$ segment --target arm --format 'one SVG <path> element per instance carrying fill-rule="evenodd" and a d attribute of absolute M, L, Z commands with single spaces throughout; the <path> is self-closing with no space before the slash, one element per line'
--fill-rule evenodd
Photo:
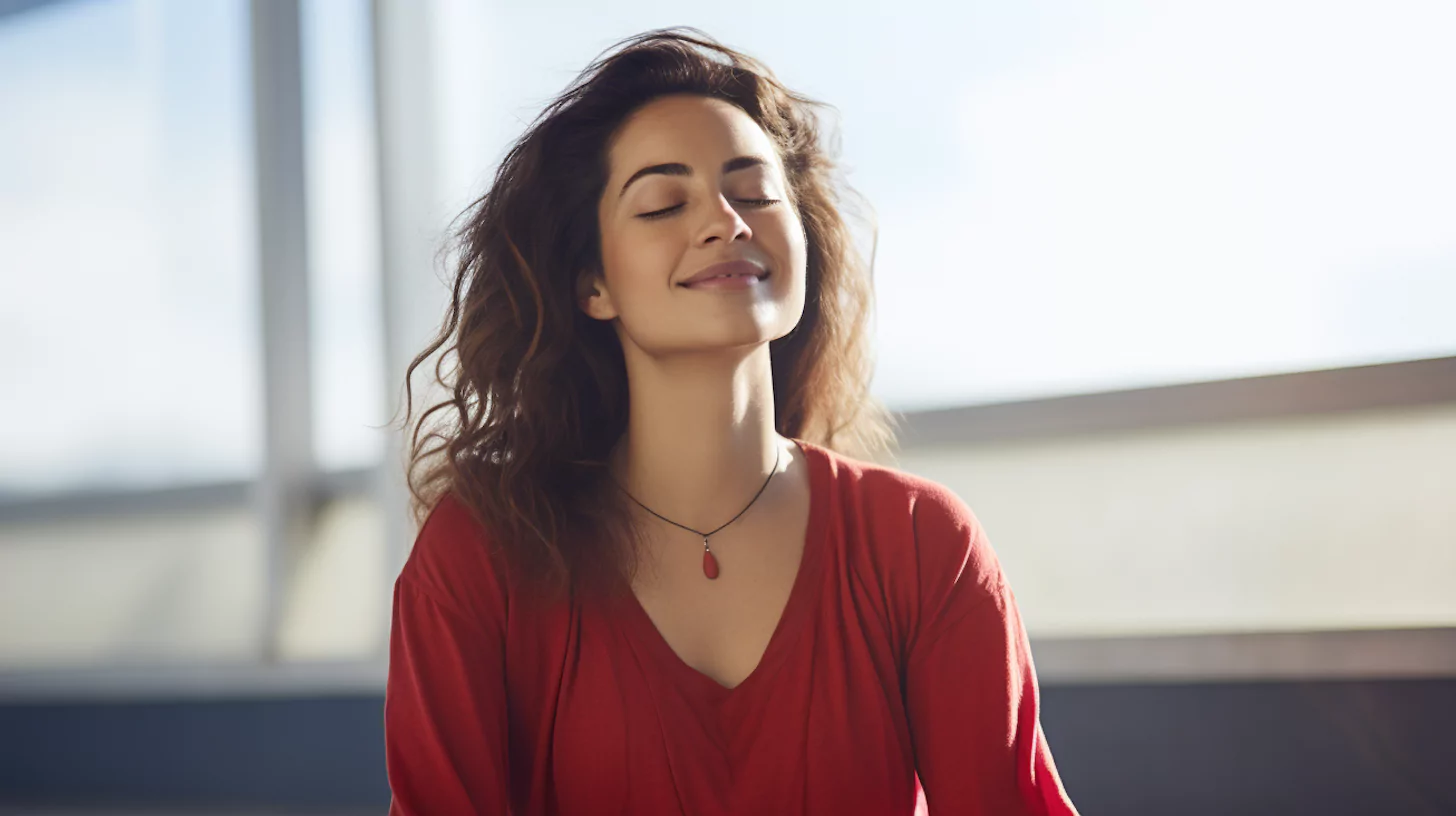
<path fill-rule="evenodd" d="M 1063 788 L 1039 721 L 1039 695 L 1029 645 L 1013 595 L 975 515 L 949 490 L 920 498 L 914 508 L 917 556 L 920 561 L 922 611 L 906 657 L 906 696 L 917 766 L 930 814 L 1017 816 L 1076 816 L 1076 810 Z"/>
<path fill-rule="evenodd" d="M 435 590 L 443 547 L 429 538 L 440 536 L 439 526 L 428 523 L 394 589 L 387 687 L 384 712 L 387 772 L 392 792 L 391 816 L 425 816 L 435 814 L 504 814 L 509 812 L 509 778 L 504 640 L 500 621 L 467 614 L 446 592 Z"/>

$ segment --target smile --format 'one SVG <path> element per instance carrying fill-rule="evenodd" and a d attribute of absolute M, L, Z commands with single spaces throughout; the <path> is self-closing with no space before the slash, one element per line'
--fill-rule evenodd
<path fill-rule="evenodd" d="M 768 276 L 768 272 L 761 275 L 738 273 L 732 273 L 726 275 L 714 276 L 689 283 L 681 284 L 686 288 L 694 290 L 712 290 L 717 291 L 730 290 L 747 290 L 757 288 Z"/>
<path fill-rule="evenodd" d="M 680 285 L 690 289 L 740 290 L 754 288 L 771 274 L 764 264 L 744 259 L 737 259 L 717 263 L 704 268 Z"/>

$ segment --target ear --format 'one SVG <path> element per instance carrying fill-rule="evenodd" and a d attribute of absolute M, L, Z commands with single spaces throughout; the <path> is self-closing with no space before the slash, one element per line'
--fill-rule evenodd
<path fill-rule="evenodd" d="M 615 319 L 618 315 L 606 286 L 604 278 L 599 272 L 584 271 L 578 276 L 577 301 L 580 308 L 592 318 L 603 321 Z"/>

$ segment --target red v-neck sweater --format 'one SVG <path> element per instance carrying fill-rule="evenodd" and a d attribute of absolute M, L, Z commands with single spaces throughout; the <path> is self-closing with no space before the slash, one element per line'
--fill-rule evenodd
<path fill-rule="evenodd" d="M 395 585 L 385 718 L 387 763 L 394 816 L 474 814 L 910 814 L 1007 816 L 1076 813 L 1060 781 L 1038 718 L 1038 689 L 1028 643 L 1010 587 L 976 516 L 953 492 L 933 481 L 795 439 L 810 464 L 811 504 L 803 559 L 784 611 L 757 668 L 731 690 L 682 662 L 632 595 L 535 605 L 487 555 L 484 534 L 450 493 L 431 512 Z M 733 553 L 719 552 L 724 580 L 732 580 Z"/>

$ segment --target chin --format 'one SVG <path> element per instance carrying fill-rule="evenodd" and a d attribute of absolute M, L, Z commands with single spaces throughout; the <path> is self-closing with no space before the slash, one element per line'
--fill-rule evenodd
<path fill-rule="evenodd" d="M 698 342 L 694 344 L 700 347 L 725 349 L 745 349 L 760 345 L 765 345 L 783 334 L 777 325 L 764 324 L 749 320 L 733 321 L 736 325 L 721 324 L 713 328 L 709 328 L 706 320 L 697 330 Z"/>
<path fill-rule="evenodd" d="M 677 313 L 683 316 L 666 333 L 657 335 L 652 345 L 663 352 L 744 349 L 766 344 L 790 334 L 800 323 L 804 310 L 802 298 L 760 299 L 746 308 L 734 307 L 693 311 L 690 317 L 685 309 Z"/>
<path fill-rule="evenodd" d="M 715 315 L 715 319 L 707 319 L 698 325 L 700 334 L 712 335 L 713 344 L 728 347 L 758 344 L 775 340 L 794 330 L 804 309 L 787 310 L 783 303 L 765 303 L 761 306 L 738 315 Z"/>

